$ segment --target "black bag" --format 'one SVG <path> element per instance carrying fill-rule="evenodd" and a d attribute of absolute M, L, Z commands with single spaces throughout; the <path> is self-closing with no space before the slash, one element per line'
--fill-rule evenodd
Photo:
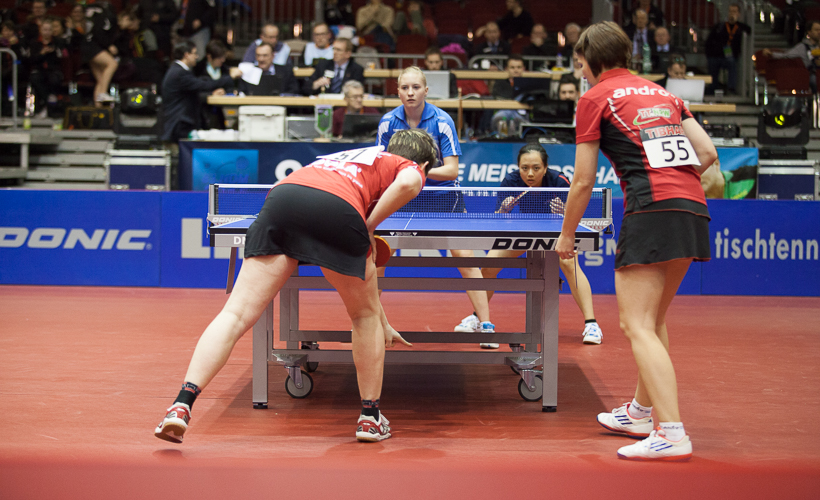
<path fill-rule="evenodd" d="M 70 107 L 66 109 L 63 125 L 63 130 L 81 130 L 104 129 L 113 129 L 113 117 L 112 110 L 108 108 L 84 107 Z"/>

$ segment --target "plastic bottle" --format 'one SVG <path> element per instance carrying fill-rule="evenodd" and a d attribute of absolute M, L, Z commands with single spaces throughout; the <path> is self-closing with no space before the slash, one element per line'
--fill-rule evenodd
<path fill-rule="evenodd" d="M 24 112 L 23 128 L 27 130 L 31 128 L 31 119 L 35 113 L 35 98 L 32 92 L 31 86 L 29 85 L 26 90 L 26 98 Z"/>
<path fill-rule="evenodd" d="M 642 73 L 646 74 L 650 73 L 652 68 L 651 55 L 650 46 L 644 42 L 642 50 Z"/>

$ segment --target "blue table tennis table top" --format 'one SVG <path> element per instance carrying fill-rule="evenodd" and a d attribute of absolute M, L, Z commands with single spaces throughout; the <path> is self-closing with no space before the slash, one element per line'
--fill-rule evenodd
<path fill-rule="evenodd" d="M 551 219 L 489 218 L 455 218 L 451 217 L 435 218 L 426 213 L 424 217 L 409 216 L 392 216 L 384 220 L 376 230 L 376 234 L 389 234 L 393 232 L 412 232 L 419 236 L 484 236 L 500 233 L 510 234 L 519 233 L 530 235 L 534 233 L 545 234 L 560 234 L 563 220 L 559 218 Z M 256 218 L 247 218 L 211 227 L 210 232 L 217 234 L 244 234 Z M 583 226 L 579 226 L 576 231 L 576 235 L 596 235 L 599 233 Z"/>

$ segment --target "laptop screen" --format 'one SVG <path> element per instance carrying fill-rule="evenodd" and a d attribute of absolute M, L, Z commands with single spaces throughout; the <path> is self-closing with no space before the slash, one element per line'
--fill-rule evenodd
<path fill-rule="evenodd" d="M 282 78 L 278 75 L 263 74 L 261 77 L 258 85 L 250 87 L 250 95 L 263 96 L 277 96 L 281 94 Z"/>
<path fill-rule="evenodd" d="M 703 102 L 705 89 L 705 81 L 698 79 L 667 79 L 666 89 L 681 100 L 697 103 Z"/>
<path fill-rule="evenodd" d="M 343 138 L 368 138 L 375 137 L 381 117 L 381 114 L 345 114 L 343 123 L 342 134 Z"/>
<path fill-rule="evenodd" d="M 449 85 L 450 75 L 449 71 L 423 71 L 427 81 L 428 91 L 427 98 L 432 99 L 446 99 L 450 98 L 450 94 Z"/>

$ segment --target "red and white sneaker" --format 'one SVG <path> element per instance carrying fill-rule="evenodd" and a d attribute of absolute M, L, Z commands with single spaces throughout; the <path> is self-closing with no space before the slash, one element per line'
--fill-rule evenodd
<path fill-rule="evenodd" d="M 378 421 L 372 417 L 368 416 L 360 415 L 357 426 L 356 437 L 358 441 L 367 442 L 377 442 L 391 437 L 389 422 L 381 412 Z"/>
<path fill-rule="evenodd" d="M 620 448 L 617 453 L 619 458 L 623 459 L 641 461 L 686 461 L 690 459 L 692 455 L 692 445 L 688 435 L 684 436 L 680 441 L 671 441 L 666 438 L 663 430 L 658 428 L 650 433 L 649 437 L 641 441 L 631 445 Z"/>
<path fill-rule="evenodd" d="M 183 439 L 183 435 L 186 430 L 191 419 L 191 411 L 189 406 L 183 403 L 176 403 L 168 409 L 165 417 L 155 429 L 154 433 L 157 438 L 175 443 L 182 443 Z"/>
<path fill-rule="evenodd" d="M 634 438 L 643 438 L 648 437 L 653 429 L 653 422 L 651 416 L 638 419 L 632 418 L 628 411 L 629 403 L 625 403 L 621 407 L 613 409 L 610 413 L 601 413 L 596 417 L 600 425 L 613 432 L 622 433 Z"/>

